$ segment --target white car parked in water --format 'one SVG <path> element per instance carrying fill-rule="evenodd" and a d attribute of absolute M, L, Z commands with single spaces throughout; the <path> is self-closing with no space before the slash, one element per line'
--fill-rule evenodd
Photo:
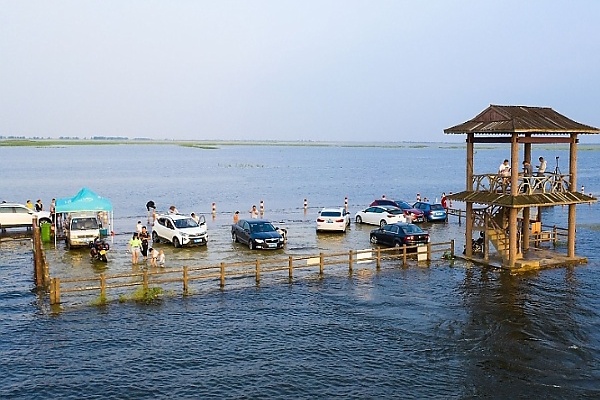
<path fill-rule="evenodd" d="M 38 220 L 38 224 L 44 222 L 51 223 L 50 213 L 46 211 L 37 212 L 28 208 L 24 204 L 10 203 L 0 203 L 0 229 L 3 229 L 17 227 L 32 227 L 33 217 L 37 216 Z"/>
<path fill-rule="evenodd" d="M 364 210 L 357 212 L 355 216 L 355 222 L 359 224 L 363 223 L 375 225 L 382 227 L 388 224 L 399 222 L 407 223 L 407 220 L 402 209 L 391 206 L 371 206 Z"/>
<path fill-rule="evenodd" d="M 350 224 L 350 213 L 343 208 L 324 208 L 320 211 L 319 215 L 316 220 L 316 228 L 317 232 L 322 231 L 330 231 L 345 232 Z"/>
<path fill-rule="evenodd" d="M 152 228 L 152 237 L 153 243 L 158 243 L 163 240 L 170 242 L 176 247 L 195 245 L 206 245 L 208 240 L 207 227 L 205 219 L 203 215 L 200 216 L 199 222 L 188 216 L 176 214 L 158 216 Z"/>

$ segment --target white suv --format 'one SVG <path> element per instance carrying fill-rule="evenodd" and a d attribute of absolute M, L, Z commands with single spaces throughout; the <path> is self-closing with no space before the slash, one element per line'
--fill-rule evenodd
<path fill-rule="evenodd" d="M 153 243 L 158 243 L 163 240 L 173 243 L 174 247 L 180 247 L 190 245 L 206 245 L 208 238 L 206 222 L 204 216 L 201 215 L 198 224 L 192 217 L 177 214 L 159 215 L 152 228 L 152 237 Z"/>
<path fill-rule="evenodd" d="M 36 212 L 26 207 L 25 205 L 13 203 L 0 203 L 0 229 L 3 229 L 17 227 L 32 227 L 33 217 L 37 216 L 39 224 L 44 222 L 51 223 L 50 212 L 44 211 Z"/>

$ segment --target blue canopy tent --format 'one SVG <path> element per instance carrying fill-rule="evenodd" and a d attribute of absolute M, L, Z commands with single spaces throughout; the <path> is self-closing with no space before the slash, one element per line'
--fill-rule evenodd
<path fill-rule="evenodd" d="M 112 227 L 113 221 L 113 217 L 112 213 L 113 209 L 111 201 L 108 199 L 100 196 L 88 188 L 84 187 L 74 196 L 70 198 L 60 198 L 55 201 L 55 211 L 57 215 L 59 214 L 79 212 L 96 212 L 100 218 L 104 228 Z M 59 218 L 55 218 L 55 224 L 58 219 Z"/>

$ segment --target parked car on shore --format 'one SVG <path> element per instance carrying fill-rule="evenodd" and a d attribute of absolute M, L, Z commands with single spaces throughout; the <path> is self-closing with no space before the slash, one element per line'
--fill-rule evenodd
<path fill-rule="evenodd" d="M 416 202 L 413 207 L 422 211 L 423 211 L 425 218 L 428 222 L 439 222 L 447 220 L 447 212 L 441 204 L 432 204 L 425 202 Z"/>
<path fill-rule="evenodd" d="M 33 220 L 34 216 L 38 218 L 38 223 L 45 223 L 43 222 L 51 223 L 50 212 L 42 211 L 37 212 L 28 208 L 25 205 L 16 203 L 0 203 L 0 229 L 23 227 L 32 227 Z"/>
<path fill-rule="evenodd" d="M 371 206 L 379 205 L 382 206 L 393 206 L 402 209 L 407 218 L 407 222 L 416 223 L 425 222 L 424 212 L 415 208 L 405 201 L 399 200 L 379 199 L 372 202 Z"/>
<path fill-rule="evenodd" d="M 426 245 L 429 241 L 429 234 L 416 225 L 411 223 L 393 223 L 371 231 L 370 236 L 370 242 L 374 244 L 379 244 L 397 247 L 419 245 Z"/>
<path fill-rule="evenodd" d="M 189 216 L 177 214 L 159 215 L 152 229 L 152 239 L 154 244 L 164 240 L 172 243 L 174 247 L 190 246 L 195 245 L 206 245 L 208 240 L 207 226 L 204 216 L 200 215 L 200 220 L 197 222 Z"/>
<path fill-rule="evenodd" d="M 235 242 L 240 242 L 246 244 L 251 250 L 256 249 L 279 249 L 284 246 L 285 240 L 283 236 L 277 228 L 269 221 L 260 219 L 243 219 L 232 225 L 231 229 L 232 239 Z"/>
<path fill-rule="evenodd" d="M 316 220 L 316 228 L 317 232 L 322 231 L 328 231 L 345 232 L 350 224 L 350 213 L 344 208 L 340 207 L 338 208 L 323 208 L 319 213 L 319 215 Z"/>
<path fill-rule="evenodd" d="M 407 222 L 403 210 L 392 206 L 371 206 L 363 210 L 357 212 L 355 216 L 355 222 L 359 224 L 363 223 L 382 226 L 393 223 L 400 222 Z"/>

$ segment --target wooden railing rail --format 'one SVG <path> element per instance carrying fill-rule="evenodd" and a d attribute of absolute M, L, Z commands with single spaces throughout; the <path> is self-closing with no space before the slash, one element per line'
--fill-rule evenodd
<path fill-rule="evenodd" d="M 281 271 L 288 271 L 290 281 L 295 270 L 310 269 L 319 269 L 319 275 L 323 276 L 326 266 L 338 266 L 347 265 L 350 275 L 356 265 L 375 262 L 377 270 L 381 267 L 382 260 L 402 259 L 402 265 L 406 266 L 409 258 L 421 257 L 426 261 L 432 261 L 432 254 L 451 252 L 454 256 L 454 241 L 436 243 L 430 243 L 425 246 L 405 246 L 398 248 L 373 248 L 334 253 L 282 258 L 278 259 L 257 259 L 253 261 L 226 263 L 222 262 L 216 265 L 194 266 L 184 266 L 180 268 L 151 270 L 146 269 L 137 272 L 108 275 L 103 273 L 98 276 L 65 279 L 56 277 L 50 279 L 50 304 L 60 304 L 62 294 L 95 291 L 99 291 L 100 298 L 106 298 L 107 291 L 111 289 L 135 287 L 141 287 L 146 290 L 157 285 L 175 283 L 182 283 L 182 293 L 187 295 L 190 282 L 202 280 L 218 280 L 222 289 L 225 285 L 226 278 L 239 277 L 255 277 L 257 284 L 261 279 L 261 275 Z"/>

